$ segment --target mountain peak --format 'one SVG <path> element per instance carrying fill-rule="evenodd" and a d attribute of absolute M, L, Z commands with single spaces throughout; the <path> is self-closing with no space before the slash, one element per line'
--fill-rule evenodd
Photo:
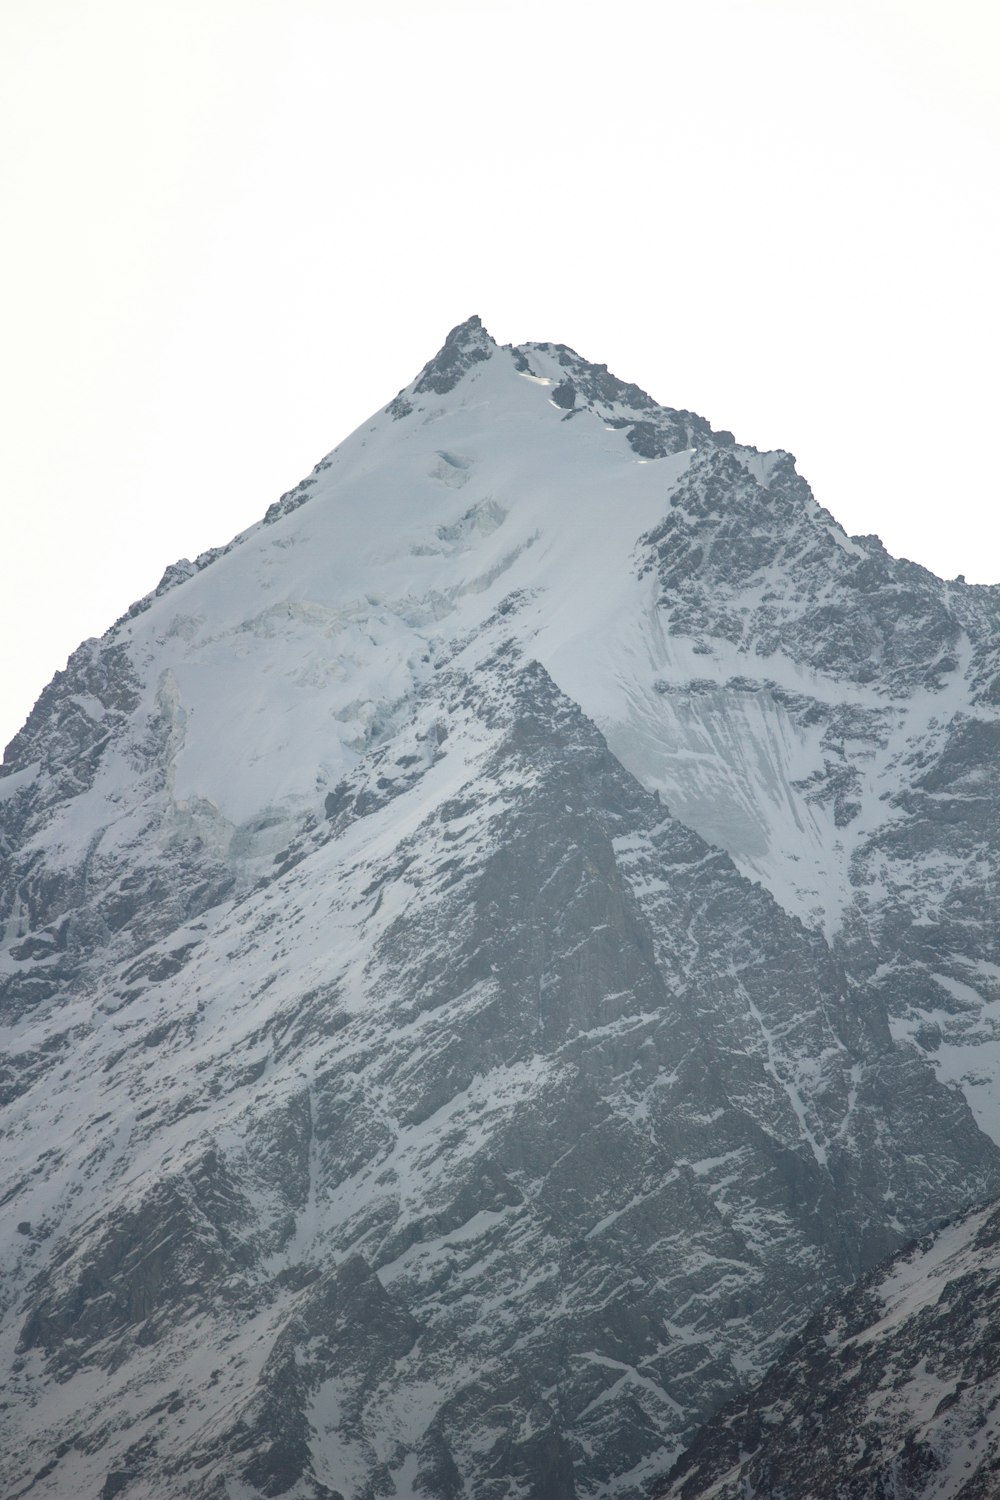
<path fill-rule="evenodd" d="M 483 325 L 481 317 L 477 314 L 473 314 L 449 332 L 444 347 L 454 345 L 465 346 L 480 339 L 485 339 L 492 347 L 496 347 L 495 342 Z"/>
<path fill-rule="evenodd" d="M 499 347 L 484 327 L 478 314 L 474 314 L 452 329 L 440 350 L 423 368 L 412 384 L 401 391 L 385 409 L 395 420 L 407 416 L 414 408 L 408 396 L 428 394 L 444 395 L 451 391 L 473 365 L 488 360 Z"/>
<path fill-rule="evenodd" d="M 993 593 L 956 589 L 841 532 L 782 453 L 757 453 L 559 345 L 497 346 L 476 316 L 459 325 L 385 415 L 360 426 L 234 541 L 179 564 L 101 640 L 85 643 L 44 693 L 0 775 L 1 1307 L 0 1494 L 152 1496 L 492 1496 L 639 1500 L 701 1424 L 766 1368 L 824 1298 L 937 1221 L 1000 1193 L 998 898 L 1000 630 Z M 993 1307 L 984 1305 L 986 1333 L 973 1358 L 921 1374 L 920 1401 L 948 1400 L 935 1383 L 974 1379 Z M 834 1468 L 854 1461 L 852 1414 Z M 978 1422 L 973 1387 L 957 1410 Z"/>

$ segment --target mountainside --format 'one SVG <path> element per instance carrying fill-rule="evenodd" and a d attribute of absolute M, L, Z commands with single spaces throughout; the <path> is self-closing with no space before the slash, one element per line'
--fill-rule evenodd
<path fill-rule="evenodd" d="M 811 1322 L 757 1389 L 721 1414 L 703 1433 L 681 1461 L 674 1480 L 655 1493 L 676 1500 L 753 1500 L 754 1496 L 793 1500 L 931 1500 L 991 1500 L 1000 1490 L 1000 1212 L 994 1203 L 931 1235 L 863 1279 Z"/>
<path fill-rule="evenodd" d="M 704 1420 L 760 1374 L 823 1298 L 941 1219 L 1000 1192 L 998 849 L 1000 709 L 1000 589 L 945 582 L 836 526 L 783 453 L 758 453 L 553 344 L 502 348 L 471 318 L 405 390 L 228 546 L 180 563 L 103 638 L 79 647 L 8 749 L 0 781 L 3 1251 L 0 1472 L 4 1495 L 330 1499 L 642 1495 Z"/>

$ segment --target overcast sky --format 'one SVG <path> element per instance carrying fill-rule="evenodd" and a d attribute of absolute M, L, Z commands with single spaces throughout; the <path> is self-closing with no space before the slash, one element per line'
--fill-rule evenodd
<path fill-rule="evenodd" d="M 178 558 L 227 541 L 417 372 L 456 323 L 476 311 L 499 341 L 560 340 L 670 404 L 692 408 L 751 444 L 791 448 L 818 498 L 853 532 L 877 532 L 889 548 L 946 575 L 1000 582 L 1000 516 L 995 449 L 1000 333 L 998 177 L 1000 6 L 984 0 L 621 0 L 619 5 L 476 0 L 4 0 L 0 15 L 0 167 L 3 371 L 0 744 L 19 727 L 40 689 L 83 637 L 100 634 Z"/>

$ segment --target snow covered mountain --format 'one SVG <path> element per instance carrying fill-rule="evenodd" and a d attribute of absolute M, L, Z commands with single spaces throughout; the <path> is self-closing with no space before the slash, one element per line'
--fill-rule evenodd
<path fill-rule="evenodd" d="M 656 1493 L 679 1500 L 752 1500 L 753 1496 L 809 1497 L 813 1500 L 932 1500 L 992 1500 L 1000 1491 L 1000 1212 L 995 1202 L 932 1234 L 863 1279 L 813 1319 L 758 1388 L 711 1423 L 680 1462 L 674 1481 Z"/>
<path fill-rule="evenodd" d="M 397 1497 L 640 1496 L 663 1474 L 702 1421 L 761 1373 L 824 1297 L 939 1220 L 1000 1191 L 1000 958 L 997 919 L 1000 710 L 1000 589 L 945 582 L 836 526 L 783 453 L 758 453 L 555 345 L 499 348 L 475 318 L 457 328 L 415 381 L 227 547 L 181 562 L 103 638 L 80 646 L 8 749 L 0 781 L 3 1166 L 0 1479 L 10 1496 Z"/>

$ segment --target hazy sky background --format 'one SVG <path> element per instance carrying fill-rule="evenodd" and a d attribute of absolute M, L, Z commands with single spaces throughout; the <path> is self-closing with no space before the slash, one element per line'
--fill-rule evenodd
<path fill-rule="evenodd" d="M 990 0 L 672 0 L 538 5 L 506 0 L 5 0 L 0 13 L 0 166 L 3 374 L 0 744 L 19 727 L 40 689 L 83 637 L 101 633 L 176 560 L 228 540 L 418 371 L 454 324 L 477 311 L 499 341 L 561 340 L 669 404 L 693 408 L 746 442 L 792 449 L 819 499 L 853 532 L 877 532 L 889 548 L 945 575 L 1000 582 L 997 458 L 1000 226 L 998 199 L 1000 7 Z"/>

